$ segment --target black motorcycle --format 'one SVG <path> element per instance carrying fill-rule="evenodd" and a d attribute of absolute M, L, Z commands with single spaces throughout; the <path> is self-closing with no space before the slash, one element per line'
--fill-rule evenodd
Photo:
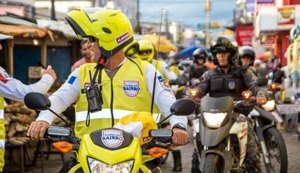
<path fill-rule="evenodd" d="M 250 136 L 248 132 L 249 126 L 251 126 L 247 120 L 246 116 L 240 113 L 241 112 L 246 110 L 251 111 L 255 105 L 255 103 L 248 103 L 243 100 L 238 101 L 234 101 L 232 97 L 228 96 L 222 97 L 214 97 L 206 96 L 201 99 L 200 114 L 197 118 L 199 123 L 193 122 L 195 137 L 194 139 L 196 148 L 196 150 L 193 155 L 192 172 L 217 173 L 230 172 L 234 171 L 241 172 L 245 171 L 251 167 L 246 165 L 246 159 L 248 143 Z M 198 164 L 200 159 L 200 165 Z"/>

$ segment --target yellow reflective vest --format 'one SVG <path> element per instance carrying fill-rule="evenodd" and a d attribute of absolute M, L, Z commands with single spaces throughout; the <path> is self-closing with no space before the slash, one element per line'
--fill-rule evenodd
<path fill-rule="evenodd" d="M 4 161 L 5 145 L 5 134 L 4 117 L 4 98 L 0 96 L 0 172 L 3 172 L 4 165 Z"/>
<path fill-rule="evenodd" d="M 101 94 L 103 99 L 102 110 L 90 114 L 90 123 L 88 127 L 87 127 L 86 123 L 88 104 L 85 93 L 81 93 L 77 100 L 75 108 L 76 112 L 75 135 L 80 138 L 85 134 L 89 133 L 95 130 L 111 127 L 112 125 L 112 116 L 115 123 L 122 117 L 134 112 L 150 112 L 151 106 L 151 102 L 152 98 L 148 91 L 146 81 L 146 77 L 144 73 L 146 70 L 147 62 L 139 60 L 127 60 L 119 69 L 115 75 L 112 79 L 106 74 L 105 70 L 102 70 L 101 82 L 102 88 Z M 82 90 L 85 86 L 90 84 L 89 70 L 93 76 L 96 70 L 96 63 L 83 64 L 85 65 L 80 66 L 79 71 L 79 79 Z M 156 105 L 155 105 L 152 113 L 158 113 L 159 111 Z"/>

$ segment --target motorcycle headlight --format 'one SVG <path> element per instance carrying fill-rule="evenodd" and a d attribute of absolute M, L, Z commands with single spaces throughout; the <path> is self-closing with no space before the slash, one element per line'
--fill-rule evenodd
<path fill-rule="evenodd" d="M 206 125 L 211 128 L 217 128 L 221 127 L 222 123 L 226 117 L 227 113 L 221 113 L 223 112 L 216 113 L 204 112 L 203 114 Z"/>
<path fill-rule="evenodd" d="M 132 169 L 134 164 L 134 160 L 131 160 L 124 162 L 112 165 L 107 164 L 95 159 L 88 157 L 88 162 L 91 173 L 130 173 Z"/>
<path fill-rule="evenodd" d="M 268 101 L 263 105 L 262 106 L 264 110 L 269 111 L 273 111 L 275 108 L 275 100 L 270 100 Z"/>

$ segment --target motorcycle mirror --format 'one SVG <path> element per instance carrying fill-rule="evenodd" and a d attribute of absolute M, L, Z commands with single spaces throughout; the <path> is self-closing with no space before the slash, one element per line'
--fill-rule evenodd
<path fill-rule="evenodd" d="M 26 95 L 24 99 L 25 105 L 29 108 L 35 110 L 47 110 L 51 105 L 51 103 L 49 99 L 44 95 L 40 93 L 34 92 L 33 92 L 26 94 Z"/>
<path fill-rule="evenodd" d="M 257 77 L 256 85 L 259 86 L 266 86 L 268 82 L 268 79 L 264 77 L 259 77 L 258 79 Z"/>
<path fill-rule="evenodd" d="M 173 115 L 185 116 L 188 115 L 192 114 L 195 110 L 196 109 L 196 105 L 194 101 L 190 99 L 184 98 L 180 99 L 177 100 L 177 101 L 173 103 L 170 109 L 171 114 L 169 115 L 158 123 L 156 124 L 159 126 L 170 117 Z"/>
<path fill-rule="evenodd" d="M 194 101 L 190 99 L 184 98 L 180 99 L 179 99 L 175 102 L 173 104 L 170 109 L 171 113 L 174 115 L 189 115 L 193 113 L 195 111 L 196 105 Z"/>
<path fill-rule="evenodd" d="M 24 99 L 24 102 L 27 107 L 34 110 L 48 110 L 54 114 L 64 122 L 68 128 L 69 126 L 67 122 L 67 121 L 57 114 L 57 113 L 50 109 L 51 103 L 49 99 L 43 94 L 35 92 L 27 93 Z"/>

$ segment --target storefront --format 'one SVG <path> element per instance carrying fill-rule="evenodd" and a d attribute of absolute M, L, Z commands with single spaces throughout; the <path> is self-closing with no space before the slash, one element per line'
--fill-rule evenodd
<path fill-rule="evenodd" d="M 279 7 L 273 6 L 261 6 L 258 12 L 255 23 L 255 39 L 258 40 L 258 45 L 262 47 L 267 47 L 272 49 L 274 57 L 279 58 L 282 65 L 287 65 L 287 60 L 285 57 L 285 53 L 290 43 L 289 37 L 290 33 L 290 29 L 295 25 L 300 24 L 300 5 L 290 5 L 288 6 L 283 6 Z"/>

